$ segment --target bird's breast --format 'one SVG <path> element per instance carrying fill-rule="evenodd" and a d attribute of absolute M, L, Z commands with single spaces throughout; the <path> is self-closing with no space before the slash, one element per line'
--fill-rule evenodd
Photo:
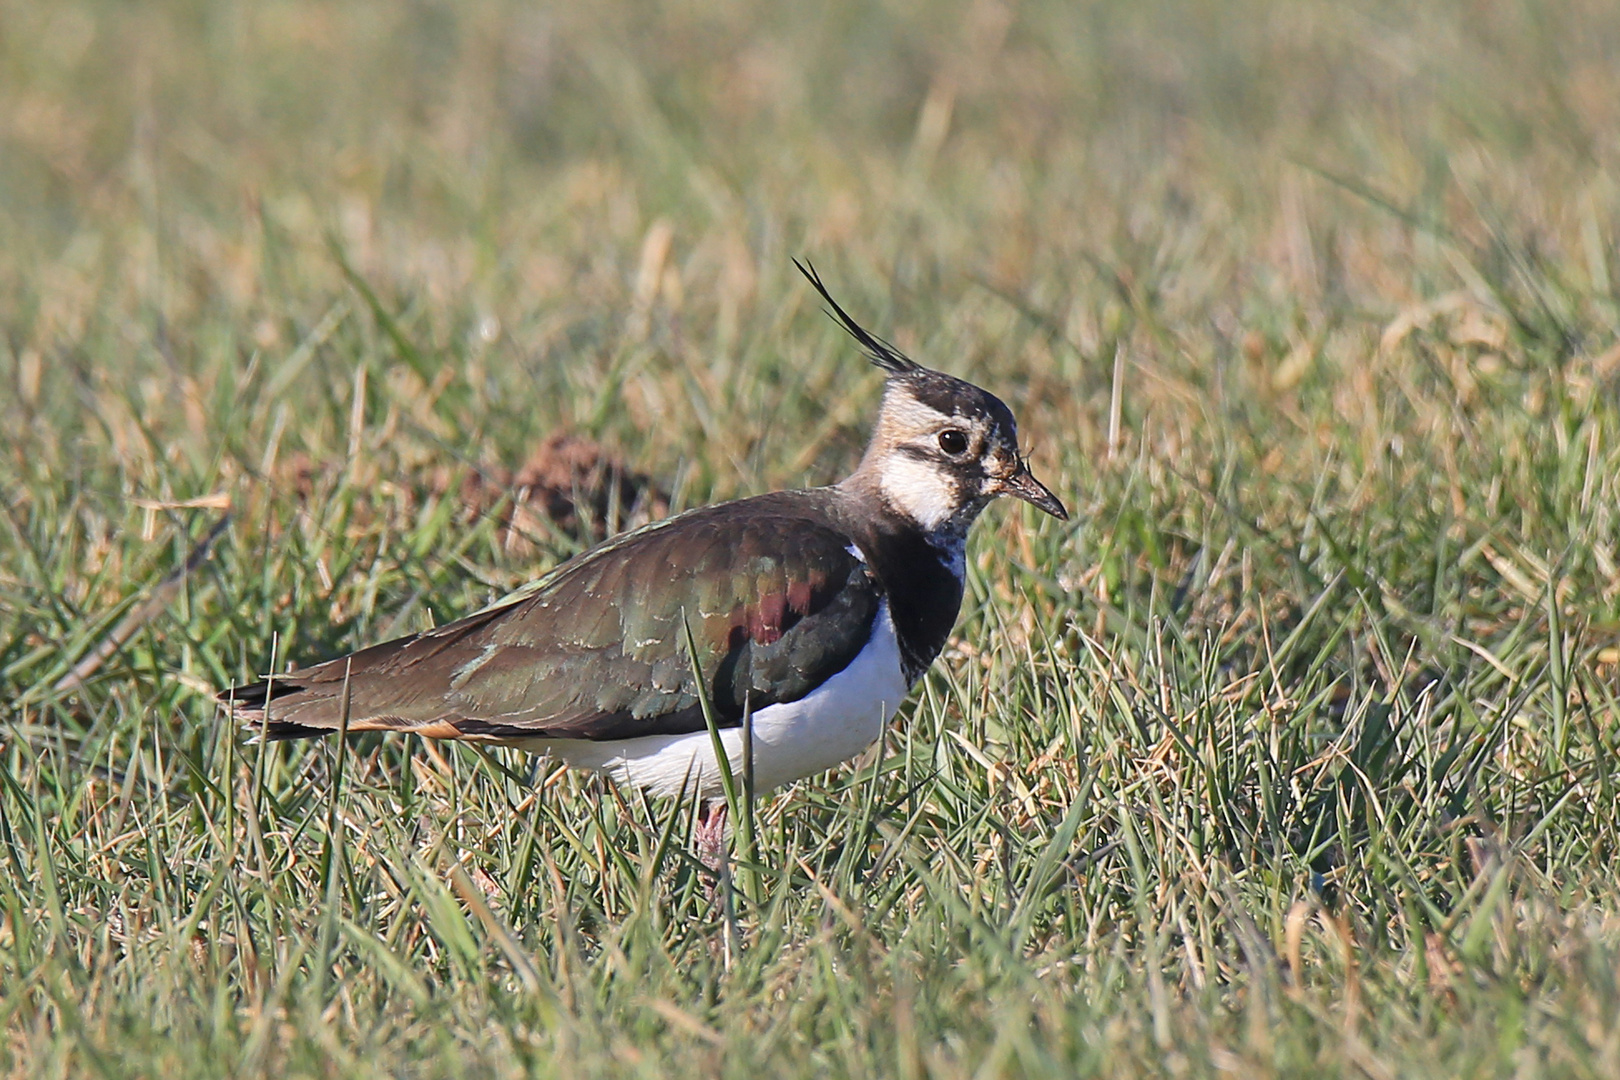
<path fill-rule="evenodd" d="M 847 666 L 798 700 L 766 706 L 752 714 L 752 746 L 756 791 L 763 792 L 832 768 L 855 756 L 877 740 L 909 691 L 894 623 L 887 604 L 880 605 L 868 641 Z M 661 796 L 696 791 L 711 797 L 723 790 L 711 734 L 706 730 L 686 734 L 649 736 L 613 741 L 533 740 L 522 745 L 532 752 L 552 754 L 570 765 L 606 770 L 619 781 Z M 730 766 L 739 782 L 745 768 L 743 728 L 734 726 L 719 732 Z"/>

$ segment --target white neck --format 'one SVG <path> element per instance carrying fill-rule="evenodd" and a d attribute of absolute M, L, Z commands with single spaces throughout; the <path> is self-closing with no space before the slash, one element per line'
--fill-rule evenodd
<path fill-rule="evenodd" d="M 882 461 L 878 471 L 879 488 L 891 506 L 915 522 L 924 531 L 931 534 L 944 529 L 961 508 L 961 496 L 952 480 L 927 463 L 904 454 L 893 454 Z"/>

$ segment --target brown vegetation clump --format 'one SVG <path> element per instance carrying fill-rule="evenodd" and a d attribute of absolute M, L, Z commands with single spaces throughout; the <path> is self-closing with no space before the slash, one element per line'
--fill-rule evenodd
<path fill-rule="evenodd" d="M 628 468 L 623 461 L 589 437 L 568 431 L 557 431 L 546 437 L 517 471 L 508 475 L 489 471 L 469 475 L 462 488 L 470 502 L 487 507 L 510 495 L 507 525 L 521 532 L 535 532 L 537 514 L 564 532 L 598 538 L 663 517 L 669 511 L 669 495 L 647 474 Z"/>
<path fill-rule="evenodd" d="M 372 521 L 378 514 L 401 521 L 425 501 L 450 497 L 460 503 L 456 518 L 466 524 L 493 514 L 504 534 L 503 546 L 510 550 L 531 548 L 546 536 L 560 533 L 588 544 L 668 515 L 671 496 L 651 475 L 630 468 L 623 459 L 590 437 L 564 429 L 546 436 L 515 471 L 500 463 L 476 467 L 442 462 L 420 471 L 407 470 L 399 483 L 363 484 L 343 496 L 351 501 L 351 521 Z M 319 461 L 301 451 L 285 455 L 275 471 L 275 487 L 303 502 L 331 497 L 342 483 L 346 468 L 341 460 Z"/>

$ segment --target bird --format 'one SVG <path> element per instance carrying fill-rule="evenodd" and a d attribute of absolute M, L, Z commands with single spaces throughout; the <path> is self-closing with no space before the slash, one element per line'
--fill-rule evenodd
<path fill-rule="evenodd" d="M 1019 445 L 1015 415 L 999 398 L 972 383 L 920 365 L 857 323 L 834 299 L 812 265 L 793 260 L 842 326 L 886 377 L 875 429 L 856 469 L 833 486 L 773 492 L 692 509 L 603 541 L 502 602 L 436 628 L 218 693 L 237 719 L 271 742 L 373 730 L 514 747 L 599 773 L 653 796 L 699 796 L 716 806 L 727 782 L 717 742 L 733 775 L 749 769 L 755 792 L 765 792 L 839 766 L 874 743 L 946 643 L 962 607 L 967 534 L 983 509 L 1000 495 L 1021 499 L 1060 520 L 1069 519 L 1063 503 L 1033 475 Z"/>

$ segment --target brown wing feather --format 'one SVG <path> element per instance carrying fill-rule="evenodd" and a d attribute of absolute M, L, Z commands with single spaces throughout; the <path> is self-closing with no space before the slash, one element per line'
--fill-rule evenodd
<path fill-rule="evenodd" d="M 830 491 L 806 492 L 784 492 L 690 512 L 603 545 L 556 570 L 525 597 L 419 635 L 379 645 L 234 692 L 237 711 L 274 740 L 326 733 L 340 726 L 344 672 L 350 670 L 350 730 L 414 730 L 436 736 L 502 740 L 540 737 L 606 739 L 701 730 L 704 725 L 682 622 L 690 625 L 712 700 L 723 724 L 739 723 L 746 699 L 755 708 L 800 697 L 847 664 L 864 643 L 882 596 L 844 532 L 829 525 Z"/>

